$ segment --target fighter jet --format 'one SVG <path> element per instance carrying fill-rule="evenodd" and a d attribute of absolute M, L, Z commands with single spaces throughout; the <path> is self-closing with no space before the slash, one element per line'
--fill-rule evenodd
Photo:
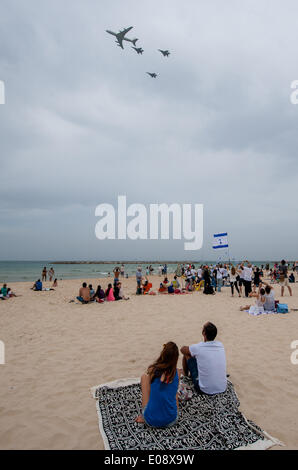
<path fill-rule="evenodd" d="M 116 37 L 116 41 L 117 45 L 123 49 L 124 49 L 123 44 L 123 40 L 128 41 L 134 44 L 135 47 L 137 40 L 139 39 L 130 39 L 125 37 L 125 36 L 133 27 L 134 26 L 124 29 L 118 33 L 108 30 L 106 30 L 106 32 Z"/>
<path fill-rule="evenodd" d="M 153 78 L 156 78 L 157 76 L 157 74 L 155 73 L 145 72 Z"/>
<path fill-rule="evenodd" d="M 139 48 L 132 46 L 131 46 L 137 53 L 138 54 L 142 54 L 144 51 L 141 47 Z"/>
<path fill-rule="evenodd" d="M 158 51 L 159 51 L 164 55 L 162 56 L 166 56 L 165 57 L 170 55 L 170 52 L 167 50 L 162 50 L 158 49 Z"/>

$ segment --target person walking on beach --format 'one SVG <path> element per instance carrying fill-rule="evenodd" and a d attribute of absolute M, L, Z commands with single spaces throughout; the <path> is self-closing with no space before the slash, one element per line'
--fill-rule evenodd
<path fill-rule="evenodd" d="M 174 342 L 169 342 L 164 345 L 159 357 L 153 364 L 149 366 L 146 373 L 142 375 L 141 379 L 142 401 L 142 414 L 137 417 L 135 421 L 138 423 L 146 423 L 149 427 L 166 428 L 174 425 L 178 419 L 178 389 L 181 370 L 176 369 L 179 356 L 179 351 L 177 346 Z"/>
<path fill-rule="evenodd" d="M 290 296 L 292 296 L 292 290 L 288 283 L 288 265 L 287 265 L 285 260 L 283 260 L 282 259 L 281 264 L 279 267 L 279 282 L 281 286 L 281 297 L 283 297 L 284 293 L 284 287 L 287 287 L 289 292 Z"/>
<path fill-rule="evenodd" d="M 205 394 L 212 395 L 224 392 L 227 388 L 226 367 L 226 358 L 223 344 L 215 339 L 217 335 L 217 327 L 209 321 L 203 325 L 202 334 L 204 341 L 188 346 L 183 346 L 180 351 L 183 355 L 183 370 L 185 377 L 190 374 L 196 391 L 200 394 Z"/>
<path fill-rule="evenodd" d="M 42 271 L 42 281 L 46 281 L 47 279 L 47 269 L 45 266 Z"/>

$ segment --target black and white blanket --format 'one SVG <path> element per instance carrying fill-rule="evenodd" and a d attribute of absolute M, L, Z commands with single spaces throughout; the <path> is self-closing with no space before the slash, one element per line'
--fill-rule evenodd
<path fill-rule="evenodd" d="M 177 424 L 170 428 L 160 429 L 152 428 L 144 424 L 135 423 L 135 417 L 141 413 L 141 392 L 139 379 L 126 379 L 97 386 L 92 389 L 92 393 L 96 401 L 100 432 L 107 450 L 202 450 L 264 449 L 283 444 L 269 435 L 252 422 L 247 420 L 238 409 L 240 404 L 232 383 L 228 382 L 227 392 L 212 396 L 194 394 L 190 400 L 179 402 L 179 419 Z M 188 386 L 192 386 L 187 378 L 183 378 Z"/>

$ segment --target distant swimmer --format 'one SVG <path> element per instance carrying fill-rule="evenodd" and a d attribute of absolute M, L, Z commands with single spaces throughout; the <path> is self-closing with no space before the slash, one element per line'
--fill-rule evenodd
<path fill-rule="evenodd" d="M 157 74 L 155 73 L 145 72 L 153 78 L 156 78 L 157 76 Z"/>
<path fill-rule="evenodd" d="M 157 50 L 160 51 L 162 53 L 164 57 L 168 57 L 170 54 L 171 53 L 167 50 L 163 50 L 159 49 Z"/>
<path fill-rule="evenodd" d="M 131 46 L 137 53 L 138 54 L 143 54 L 144 51 L 141 47 L 139 48 L 132 46 Z"/>

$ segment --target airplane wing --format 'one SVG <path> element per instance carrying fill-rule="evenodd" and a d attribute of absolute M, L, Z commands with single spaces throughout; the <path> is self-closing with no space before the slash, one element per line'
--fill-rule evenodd
<path fill-rule="evenodd" d="M 124 29 L 117 34 L 117 36 L 121 37 L 123 40 L 124 36 L 134 27 L 131 27 Z"/>

